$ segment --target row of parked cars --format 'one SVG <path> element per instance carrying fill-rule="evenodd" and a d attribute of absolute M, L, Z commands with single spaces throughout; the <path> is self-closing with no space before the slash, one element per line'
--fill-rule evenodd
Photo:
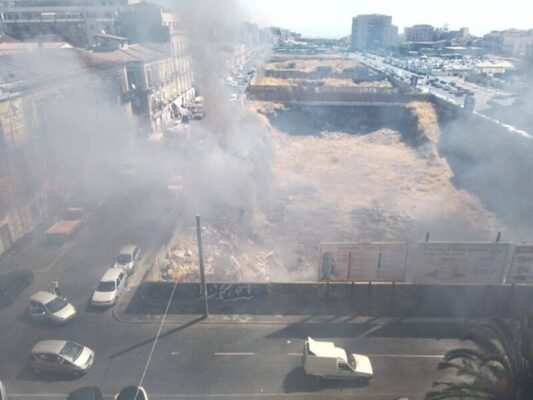
<path fill-rule="evenodd" d="M 131 244 L 122 248 L 118 255 L 113 268 L 109 268 L 104 274 L 100 280 L 93 293 L 90 302 L 91 306 L 96 307 L 107 307 L 115 305 L 121 295 L 125 290 L 128 276 L 134 273 L 136 264 L 140 259 L 140 248 Z M 71 304 L 66 299 L 48 291 L 39 291 L 30 297 L 27 308 L 27 313 L 30 318 L 35 321 L 45 321 L 60 325 L 71 322 L 77 315 L 77 309 Z"/>
<path fill-rule="evenodd" d="M 68 396 L 67 400 L 105 400 L 103 395 L 98 387 L 84 387 L 71 392 Z M 148 396 L 145 389 L 140 386 L 129 386 L 124 388 L 114 396 L 114 400 L 148 400 Z M 8 400 L 8 396 L 5 387 L 0 380 L 0 400 Z"/>
<path fill-rule="evenodd" d="M 88 347 L 70 340 L 44 340 L 35 344 L 31 351 L 30 360 L 30 367 L 34 373 L 38 374 L 44 371 L 48 372 L 69 374 L 75 377 L 79 377 L 86 373 L 92 367 L 95 357 L 94 351 Z M 125 289 L 128 275 L 133 274 L 141 253 L 140 248 L 131 244 L 122 248 L 118 255 L 113 267 L 108 269 L 104 274 L 93 292 L 90 303 L 94 307 L 106 307 L 113 306 Z M 46 291 L 39 291 L 30 297 L 26 311 L 29 317 L 35 321 L 45 321 L 60 325 L 67 324 L 76 318 L 77 314 L 76 308 L 64 298 L 54 293 Z"/>
<path fill-rule="evenodd" d="M 449 82 L 433 78 L 428 81 L 428 84 L 434 87 L 439 89 L 444 90 L 457 97 L 460 97 L 466 95 L 474 95 L 474 92 L 468 89 L 462 87 L 458 85 L 453 81 Z"/>

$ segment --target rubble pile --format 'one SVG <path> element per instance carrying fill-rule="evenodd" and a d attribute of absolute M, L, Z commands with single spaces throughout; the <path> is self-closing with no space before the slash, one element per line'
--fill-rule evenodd
<path fill-rule="evenodd" d="M 250 239 L 244 239 L 231 230 L 227 224 L 218 224 L 210 225 L 202 224 L 202 239 L 204 251 L 204 262 L 207 281 L 224 282 L 266 282 L 270 280 L 269 271 L 279 269 L 281 265 L 281 261 L 274 251 L 263 248 L 260 242 Z M 198 246 L 195 226 L 190 228 L 178 231 L 167 246 L 166 254 L 158 263 L 160 279 L 165 281 L 196 282 L 200 281 Z"/>

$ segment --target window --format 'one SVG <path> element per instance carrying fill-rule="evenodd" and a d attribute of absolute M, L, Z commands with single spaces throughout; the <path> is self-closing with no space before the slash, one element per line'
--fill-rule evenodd
<path fill-rule="evenodd" d="M 352 370 L 347 364 L 343 363 L 339 363 L 338 366 L 339 371 L 344 372 L 352 372 Z"/>
<path fill-rule="evenodd" d="M 3 128 L 3 125 L 0 120 L 0 150 L 4 149 L 6 146 L 5 136 Z"/>

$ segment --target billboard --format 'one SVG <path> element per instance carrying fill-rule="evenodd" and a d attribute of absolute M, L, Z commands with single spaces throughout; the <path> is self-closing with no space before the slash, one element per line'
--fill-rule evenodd
<path fill-rule="evenodd" d="M 507 282 L 512 283 L 533 283 L 533 245 L 516 245 L 508 276 L 507 278 Z"/>
<path fill-rule="evenodd" d="M 326 243 L 320 245 L 319 280 L 322 281 L 403 281 L 405 277 L 405 272 L 408 248 L 406 243 L 367 243 L 363 244 L 353 243 Z"/>
<path fill-rule="evenodd" d="M 423 242 L 418 244 L 415 254 L 413 283 L 458 283 L 495 284 L 502 283 L 505 267 L 512 245 L 507 243 L 466 243 L 444 242 Z"/>

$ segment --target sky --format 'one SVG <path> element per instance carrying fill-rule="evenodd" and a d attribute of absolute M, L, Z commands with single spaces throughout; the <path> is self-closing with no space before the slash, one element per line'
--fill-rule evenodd
<path fill-rule="evenodd" d="M 361 14 L 377 13 L 391 15 L 394 24 L 400 27 L 400 32 L 407 26 L 424 23 L 440 26 L 447 24 L 451 30 L 468 26 L 473 34 L 480 36 L 492 30 L 500 30 L 510 28 L 528 29 L 533 27 L 533 1 L 529 0 L 425 0 L 241 0 L 251 17 L 263 24 L 280 26 L 302 33 L 306 36 L 339 37 L 350 34 L 352 17 Z"/>

